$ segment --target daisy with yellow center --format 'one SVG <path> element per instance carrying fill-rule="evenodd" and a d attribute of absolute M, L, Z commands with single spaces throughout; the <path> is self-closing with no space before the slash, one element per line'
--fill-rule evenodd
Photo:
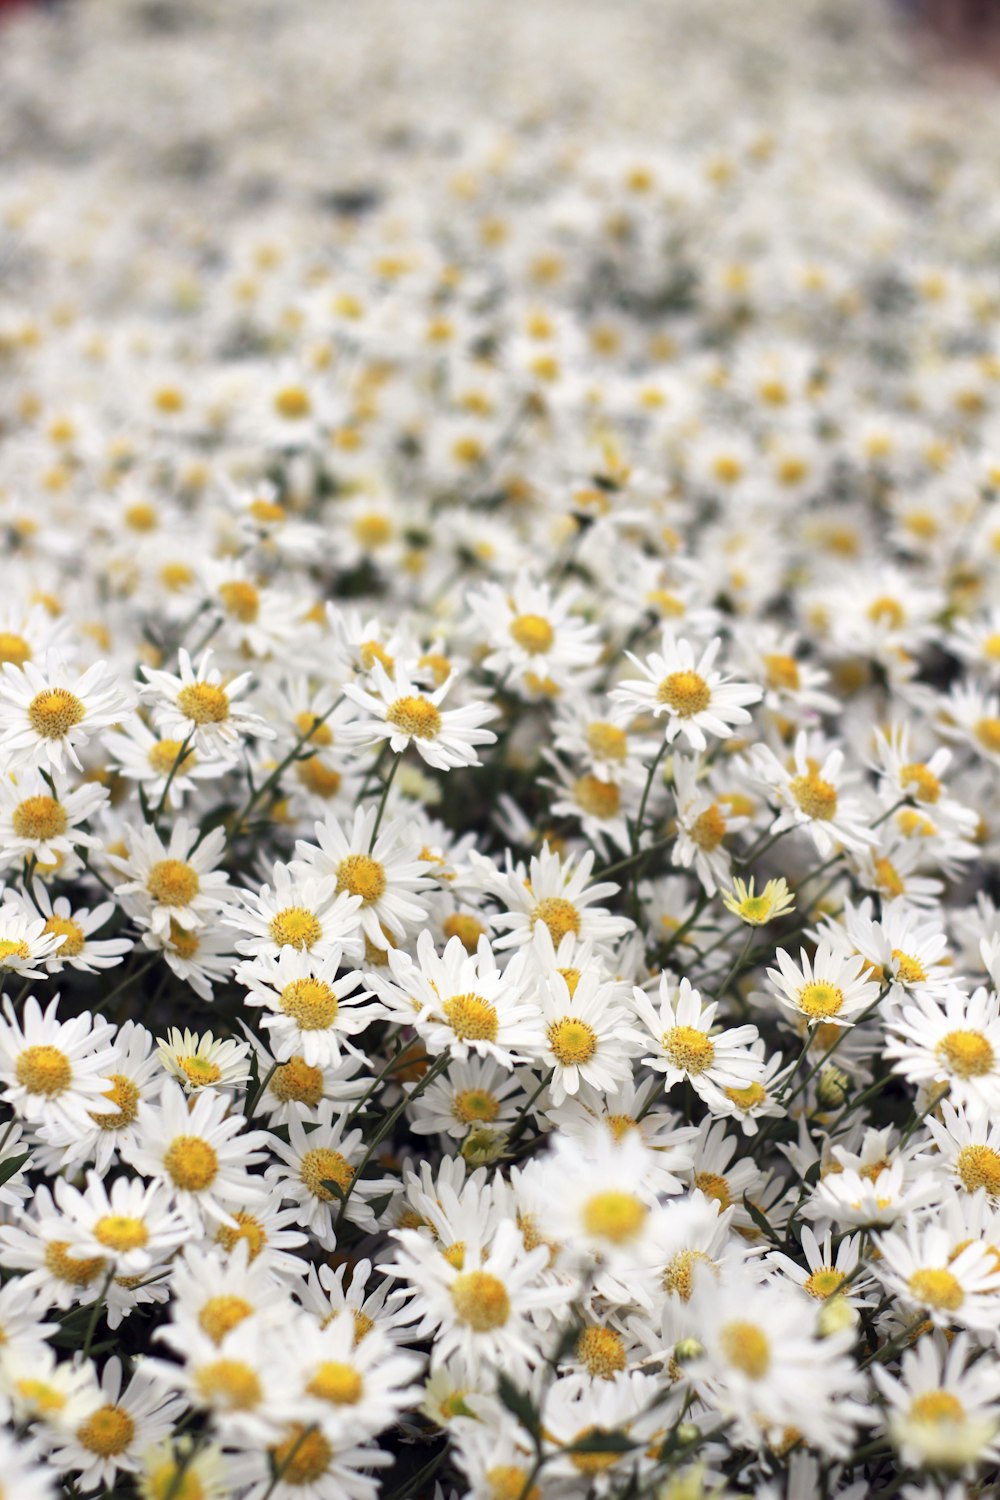
<path fill-rule="evenodd" d="M 633 988 L 633 1006 L 645 1046 L 653 1045 L 654 1050 L 641 1061 L 663 1075 L 666 1089 L 687 1081 L 714 1113 L 731 1114 L 733 1105 L 726 1095 L 726 1089 L 745 1089 L 760 1079 L 764 1065 L 751 1049 L 758 1035 L 756 1026 L 746 1025 L 714 1032 L 717 1003 L 704 1004 L 698 991 L 683 977 L 676 986 L 665 972 L 660 976 L 657 1001 L 637 986 Z"/>
<path fill-rule="evenodd" d="M 1000 1377 L 994 1369 L 981 1369 L 981 1360 L 974 1360 L 975 1346 L 967 1333 L 947 1341 L 942 1335 L 919 1339 L 913 1347 L 903 1351 L 898 1378 L 882 1365 L 874 1364 L 872 1374 L 888 1408 L 886 1426 L 904 1464 L 953 1472 L 968 1472 L 973 1466 L 1000 1461 Z"/>
<path fill-rule="evenodd" d="M 166 1038 L 157 1038 L 159 1059 L 166 1072 L 176 1079 L 187 1092 L 192 1093 L 204 1087 L 234 1089 L 247 1083 L 250 1077 L 249 1060 L 249 1045 L 231 1038 L 215 1038 L 211 1031 L 199 1035 L 187 1029 L 169 1028 Z"/>
<path fill-rule="evenodd" d="M 493 1059 L 471 1056 L 465 1060 L 455 1060 L 450 1064 L 447 1075 L 436 1079 L 413 1102 L 408 1111 L 411 1129 L 417 1134 L 442 1133 L 456 1140 L 464 1140 L 472 1131 L 485 1127 L 500 1134 L 513 1123 L 520 1105 L 525 1102 L 524 1087 L 517 1073 L 508 1071 Z"/>
<path fill-rule="evenodd" d="M 358 808 L 349 827 L 331 815 L 314 825 L 315 843 L 298 840 L 292 871 L 334 880 L 336 893 L 351 898 L 357 909 L 357 917 L 368 940 L 382 949 L 387 931 L 399 943 L 425 923 L 428 909 L 424 895 L 430 888 L 426 861 L 420 858 L 410 830 L 402 819 L 387 821 L 375 835 L 376 807 Z"/>
<path fill-rule="evenodd" d="M 377 1007 L 364 1004 L 372 992 L 358 989 L 363 977 L 358 970 L 343 971 L 343 955 L 338 947 L 319 960 L 307 951 L 285 946 L 276 956 L 264 954 L 238 967 L 235 978 L 247 988 L 247 1004 L 266 1008 L 261 1021 L 276 1055 L 281 1058 L 298 1054 L 310 1068 L 338 1066 L 344 1050 L 351 1056 L 361 1055 L 350 1039 L 363 1031 L 379 1013 Z"/>
<path fill-rule="evenodd" d="M 14 779 L 0 778 L 0 847 L 7 862 L 32 856 L 43 865 L 70 856 L 75 847 L 92 848 L 99 841 L 82 826 L 108 798 L 106 790 L 97 784 L 86 783 L 72 790 L 58 778 L 50 786 L 37 771 L 25 770 Z"/>
<path fill-rule="evenodd" d="M 58 656 L 49 652 L 41 671 L 30 658 L 18 667 L 8 661 L 0 674 L 0 754 L 10 771 L 42 765 L 55 772 L 64 771 L 66 759 L 79 770 L 83 769 L 78 753 L 93 735 L 128 716 L 132 706 L 132 695 L 102 661 L 92 665 L 82 676 L 71 672 Z"/>
<path fill-rule="evenodd" d="M 253 959 L 264 957 L 276 958 L 284 951 L 300 953 L 317 962 L 335 953 L 342 957 L 361 956 L 362 944 L 359 922 L 360 897 L 343 890 L 337 892 L 335 879 L 329 875 L 305 874 L 278 861 L 272 868 L 272 883 L 238 893 L 242 905 L 226 908 L 224 923 L 243 935 L 234 942 L 237 950 Z"/>
<path fill-rule="evenodd" d="M 469 955 L 459 937 L 450 938 L 442 954 L 438 954 L 429 931 L 423 930 L 416 941 L 416 961 L 402 950 L 391 950 L 388 958 L 391 980 L 372 972 L 367 977 L 385 1012 L 392 1019 L 414 1026 L 430 1056 L 445 1054 L 463 1061 L 472 1053 L 494 1059 L 506 1068 L 527 1059 L 540 1040 L 541 1021 L 537 1006 L 526 998 L 524 964 L 516 961 L 501 972 L 487 938 L 481 938 L 474 956 Z"/>
<path fill-rule="evenodd" d="M 387 740 L 392 753 L 400 754 L 412 746 L 426 763 L 441 770 L 481 764 L 475 747 L 494 743 L 497 735 L 482 727 L 497 715 L 495 708 L 488 702 L 470 703 L 461 707 L 443 708 L 443 702 L 459 680 L 455 671 L 439 686 L 426 690 L 397 669 L 392 678 L 376 660 L 367 676 L 373 692 L 353 682 L 344 686 L 345 695 L 366 712 L 352 725 L 352 734 L 363 743 L 374 744 Z"/>
<path fill-rule="evenodd" d="M 731 890 L 722 892 L 723 903 L 729 911 L 747 925 L 753 927 L 762 926 L 795 909 L 795 899 L 783 877 L 769 880 L 760 892 L 755 892 L 755 880 L 752 876 L 748 883 L 738 878 L 734 879 Z"/>
<path fill-rule="evenodd" d="M 646 713 L 665 720 L 665 735 L 669 744 L 682 735 L 695 751 L 707 750 L 707 734 L 727 740 L 737 726 L 748 724 L 752 718 L 746 707 L 761 700 L 763 690 L 754 684 L 739 682 L 713 668 L 723 641 L 717 636 L 697 658 L 692 644 L 664 626 L 660 650 L 641 660 L 630 653 L 625 653 L 643 675 L 620 683 L 611 693 L 617 719 L 623 723 Z"/>
<path fill-rule="evenodd" d="M 749 819 L 732 811 L 730 806 L 714 793 L 709 779 L 700 779 L 701 771 L 698 759 L 675 755 L 673 762 L 674 795 L 676 807 L 676 838 L 671 851 L 672 864 L 685 868 L 694 868 L 705 892 L 710 896 L 730 879 L 731 857 L 724 840 L 746 827 Z"/>
<path fill-rule="evenodd" d="M 800 951 L 799 965 L 780 947 L 776 952 L 778 969 L 768 968 L 767 973 L 779 1002 L 785 1009 L 804 1019 L 807 1025 L 851 1026 L 879 1000 L 880 984 L 869 977 L 869 967 L 860 955 L 837 952 L 827 941 L 821 941 L 811 961 L 804 949 Z"/>
<path fill-rule="evenodd" d="M 187 930 L 198 929 L 217 916 L 228 893 L 228 876 L 216 867 L 226 845 L 225 829 L 215 828 L 199 842 L 200 830 L 184 818 L 176 819 L 168 842 L 164 844 L 152 826 L 146 825 L 130 831 L 127 856 L 107 855 L 109 862 L 127 878 L 114 890 L 125 906 L 156 937 L 163 939 L 169 934 L 172 923 Z"/>
<path fill-rule="evenodd" d="M 752 762 L 754 771 L 763 785 L 769 787 L 779 810 L 769 830 L 772 836 L 794 828 L 807 829 L 821 858 L 828 858 L 839 845 L 852 849 L 865 849 L 875 841 L 869 818 L 859 800 L 849 793 L 853 778 L 843 772 L 844 754 L 840 748 L 829 749 L 819 736 L 799 732 L 790 759 L 783 763 L 767 745 L 754 745 Z"/>
<path fill-rule="evenodd" d="M 228 1095 L 205 1088 L 190 1098 L 175 1082 L 165 1082 L 157 1105 L 140 1103 L 136 1135 L 125 1148 L 129 1162 L 143 1175 L 156 1182 L 163 1182 L 175 1193 L 177 1205 L 190 1224 L 229 1222 L 233 1210 L 260 1202 L 264 1186 L 251 1177 L 247 1169 L 262 1159 L 263 1132 L 242 1131 L 246 1122 L 241 1114 L 231 1113 Z"/>
<path fill-rule="evenodd" d="M 880 1235 L 878 1241 L 879 1255 L 872 1266 L 889 1293 L 900 1298 L 905 1306 L 921 1312 L 938 1327 L 949 1329 L 957 1326 L 985 1332 L 996 1327 L 996 1294 L 1000 1287 L 1000 1266 L 981 1239 L 964 1237 L 957 1247 L 949 1222 L 910 1220 L 905 1228 Z"/>
<path fill-rule="evenodd" d="M 541 1058 L 552 1071 L 550 1086 L 553 1102 L 557 1107 L 566 1097 L 576 1095 L 584 1083 L 606 1094 L 615 1093 L 632 1072 L 629 1052 L 635 1038 L 627 1009 L 621 1002 L 622 987 L 614 981 L 604 981 L 596 964 L 585 972 L 570 971 L 568 976 L 555 968 L 545 975 L 538 991 L 545 1040 Z"/>
<path fill-rule="evenodd" d="M 919 990 L 890 1016 L 890 1034 L 885 1045 L 885 1055 L 894 1060 L 894 1069 L 910 1082 L 923 1087 L 947 1084 L 951 1103 L 966 1110 L 970 1118 L 993 1117 L 1000 1113 L 1000 1002 L 994 992 L 979 987 L 970 997 L 956 986 L 935 997 Z"/>
<path fill-rule="evenodd" d="M 91 1127 L 92 1115 L 107 1114 L 114 1108 L 106 1097 L 107 1075 L 116 1058 L 111 1043 L 115 1028 L 86 1012 L 77 1019 L 60 1022 L 57 1017 L 58 997 L 51 1000 L 44 1013 L 34 996 L 27 997 L 19 1020 L 9 997 L 4 996 L 0 1018 L 0 1082 L 5 1100 L 21 1119 L 46 1127 L 68 1141 Z"/>
<path fill-rule="evenodd" d="M 284 1199 L 297 1206 L 297 1221 L 324 1249 L 333 1250 L 338 1242 L 335 1225 L 341 1218 L 367 1232 L 374 1232 L 378 1221 L 367 1200 L 383 1198 L 394 1186 L 392 1179 L 357 1176 L 357 1168 L 366 1151 L 361 1129 L 344 1130 L 345 1113 L 333 1100 L 324 1099 L 317 1107 L 313 1120 L 319 1123 L 307 1131 L 300 1117 L 288 1117 L 288 1143 L 269 1136 L 276 1161 L 268 1173 Z"/>
<path fill-rule="evenodd" d="M 470 591 L 467 602 L 487 651 L 483 664 L 486 671 L 505 678 L 515 690 L 536 697 L 540 685 L 549 684 L 555 697 L 581 673 L 596 662 L 599 652 L 597 627 L 584 621 L 575 609 L 580 590 L 572 586 L 557 593 L 549 583 L 533 583 L 526 573 L 519 574 L 509 591 L 495 583 Z"/>
<path fill-rule="evenodd" d="M 196 670 L 188 652 L 181 648 L 178 654 L 179 674 L 143 666 L 146 682 L 142 690 L 144 698 L 150 705 L 155 725 L 161 737 L 194 749 L 199 756 L 230 762 L 238 757 L 246 739 L 275 738 L 275 732 L 261 716 L 239 701 L 250 685 L 252 675 L 248 672 L 226 681 L 218 669 L 210 667 L 211 650 L 204 651 Z"/>

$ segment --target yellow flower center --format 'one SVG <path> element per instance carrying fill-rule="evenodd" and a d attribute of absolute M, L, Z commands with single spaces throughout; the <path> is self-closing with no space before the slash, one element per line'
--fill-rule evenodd
<path fill-rule="evenodd" d="M 244 623 L 253 623 L 259 615 L 260 597 L 257 588 L 252 584 L 243 580 L 234 580 L 222 584 L 218 590 L 223 606 L 227 613 Z"/>
<path fill-rule="evenodd" d="M 261 1403 L 263 1392 L 258 1375 L 252 1367 L 243 1361 L 232 1359 L 221 1359 L 197 1369 L 195 1383 L 199 1392 L 208 1402 L 220 1405 L 230 1410 L 242 1411 L 251 1410 Z"/>
<path fill-rule="evenodd" d="M 572 787 L 573 797 L 584 812 L 599 819 L 608 819 L 616 816 L 620 808 L 620 792 L 616 783 L 603 781 L 594 775 L 588 773 L 575 780 Z"/>
<path fill-rule="evenodd" d="M 718 1203 L 721 1209 L 727 1208 L 731 1202 L 731 1193 L 728 1181 L 723 1175 L 706 1171 L 695 1174 L 694 1185 L 707 1197 Z"/>
<path fill-rule="evenodd" d="M 176 1062 L 190 1083 L 195 1087 L 199 1087 L 216 1083 L 222 1077 L 222 1072 L 219 1066 L 203 1055 L 196 1054 L 186 1057 L 179 1057 Z"/>
<path fill-rule="evenodd" d="M 352 1366 L 337 1361 L 329 1361 L 321 1363 L 306 1387 L 308 1393 L 335 1406 L 354 1405 L 362 1398 L 363 1382 L 361 1374 Z"/>
<path fill-rule="evenodd" d="M 892 957 L 896 962 L 896 971 L 898 980 L 904 984 L 917 984 L 927 979 L 927 972 L 920 960 L 914 956 L 905 953 L 899 949 L 893 948 Z"/>
<path fill-rule="evenodd" d="M 986 1145 L 969 1145 L 961 1148 L 956 1161 L 956 1169 L 963 1186 L 967 1192 L 972 1193 L 984 1186 L 990 1196 L 997 1196 L 1000 1192 L 1000 1153 Z"/>
<path fill-rule="evenodd" d="M 79 955 L 85 947 L 86 938 L 82 927 L 72 919 L 62 918 L 54 915 L 46 920 L 44 931 L 47 935 L 60 936 L 64 939 L 57 951 L 59 958 L 75 957 Z"/>
<path fill-rule="evenodd" d="M 15 1381 L 15 1388 L 19 1396 L 32 1407 L 33 1412 L 44 1417 L 62 1411 L 66 1403 L 66 1397 L 60 1390 L 39 1379 L 23 1378 Z"/>
<path fill-rule="evenodd" d="M 670 674 L 662 680 L 657 689 L 657 701 L 669 707 L 681 718 L 689 718 L 706 710 L 711 703 L 711 690 L 707 682 L 694 670 L 682 670 Z"/>
<path fill-rule="evenodd" d="M 282 1012 L 293 1018 L 301 1030 L 324 1030 L 329 1028 L 336 1019 L 339 1009 L 339 1002 L 331 986 L 323 981 L 311 978 L 293 980 L 282 989 L 280 1000 Z"/>
<path fill-rule="evenodd" d="M 108 1215 L 100 1218 L 94 1223 L 93 1232 L 96 1239 L 107 1248 L 122 1252 L 143 1248 L 148 1243 L 149 1233 L 146 1225 L 140 1218 L 124 1215 Z"/>
<path fill-rule="evenodd" d="M 710 1037 L 695 1027 L 684 1025 L 677 1025 L 664 1034 L 661 1040 L 665 1055 L 672 1065 L 691 1074 L 699 1075 L 713 1064 L 715 1056 L 715 1047 Z"/>
<path fill-rule="evenodd" d="M 662 1285 L 665 1291 L 675 1294 L 684 1302 L 690 1301 L 694 1288 L 694 1277 L 695 1267 L 700 1264 L 706 1266 L 714 1273 L 716 1269 L 715 1264 L 704 1252 L 694 1249 L 688 1249 L 677 1253 L 663 1270 Z"/>
<path fill-rule="evenodd" d="M 598 1326 L 584 1328 L 578 1339 L 576 1349 L 577 1357 L 587 1370 L 589 1376 L 609 1379 L 625 1368 L 627 1362 L 622 1337 L 611 1329 Z"/>
<path fill-rule="evenodd" d="M 153 744 L 148 753 L 148 761 L 151 768 L 159 775 L 169 776 L 176 766 L 175 775 L 180 774 L 191 768 L 197 758 L 195 752 L 189 749 L 178 764 L 184 742 L 177 740 L 165 739 Z"/>
<path fill-rule="evenodd" d="M 812 1272 L 803 1284 L 803 1288 L 809 1295 L 818 1300 L 824 1300 L 838 1291 L 845 1279 L 845 1274 L 829 1266 L 823 1266 Z"/>
<path fill-rule="evenodd" d="M 342 784 L 342 774 L 334 768 L 326 766 L 317 754 L 296 762 L 295 770 L 297 777 L 310 793 L 324 799 L 329 799 L 336 796 Z"/>
<path fill-rule="evenodd" d="M 12 816 L 13 831 L 18 838 L 29 840 L 48 840 L 63 834 L 67 827 L 67 816 L 60 803 L 48 795 L 36 795 L 26 799 L 15 807 Z"/>
<path fill-rule="evenodd" d="M 449 1025 L 459 1040 L 485 1041 L 496 1042 L 499 1028 L 499 1018 L 496 1009 L 489 1001 L 474 993 L 454 995 L 443 1002 L 442 1011 Z"/>
<path fill-rule="evenodd" d="M 232 1215 L 239 1228 L 223 1225 L 216 1232 L 216 1242 L 222 1245 L 230 1253 L 239 1242 L 247 1243 L 250 1261 L 255 1260 L 267 1244 L 267 1235 L 265 1229 L 255 1217 L 239 1210 Z"/>
<path fill-rule="evenodd" d="M 474 1088 L 457 1091 L 452 1102 L 452 1112 L 457 1120 L 463 1123 L 492 1123 L 499 1115 L 499 1104 L 496 1098 L 485 1090 Z"/>
<path fill-rule="evenodd" d="M 319 1147 L 305 1152 L 300 1163 L 300 1179 L 314 1196 L 325 1202 L 333 1202 L 336 1194 L 323 1184 L 332 1181 L 342 1193 L 347 1191 L 354 1177 L 354 1171 L 341 1153 L 329 1148 Z"/>
<path fill-rule="evenodd" d="M 696 846 L 705 852 L 710 852 L 716 849 L 726 835 L 727 827 L 725 817 L 717 805 L 713 803 L 693 823 L 687 833 Z"/>
<path fill-rule="evenodd" d="M 221 1294 L 210 1298 L 203 1305 L 198 1315 L 199 1326 L 216 1345 L 220 1344 L 226 1335 L 253 1313 L 253 1306 L 243 1298 L 233 1294 Z"/>
<path fill-rule="evenodd" d="M 516 616 L 509 628 L 511 637 L 521 649 L 532 655 L 544 654 L 552 648 L 555 638 L 555 632 L 549 621 L 545 617 L 535 614 L 527 613 Z"/>
<path fill-rule="evenodd" d="M 170 949 L 183 959 L 190 960 L 197 954 L 200 946 L 200 939 L 196 931 L 183 928 L 171 918 L 170 923 Z"/>
<path fill-rule="evenodd" d="M 315 914 L 301 907 L 287 907 L 278 912 L 270 923 L 269 930 L 272 940 L 280 947 L 288 946 L 300 950 L 308 950 L 322 938 L 322 927 Z"/>
<path fill-rule="evenodd" d="M 395 663 L 394 659 L 377 641 L 371 640 L 361 644 L 358 649 L 360 662 L 364 671 L 370 671 L 375 661 L 379 662 L 391 677 Z"/>
<path fill-rule="evenodd" d="M 557 897 L 547 897 L 539 901 L 532 914 L 532 924 L 542 921 L 547 928 L 556 947 L 567 933 L 579 934 L 581 925 L 580 913 L 571 901 Z"/>
<path fill-rule="evenodd" d="M 954 1030 L 944 1036 L 935 1049 L 936 1055 L 954 1075 L 962 1079 L 981 1077 L 989 1073 L 994 1066 L 994 1049 L 984 1035 L 974 1030 Z"/>
<path fill-rule="evenodd" d="M 42 739 L 60 739 L 84 719 L 86 711 L 84 704 L 71 693 L 63 689 L 47 689 L 36 695 L 28 707 L 28 716 L 31 726 Z"/>
<path fill-rule="evenodd" d="M 297 1055 L 275 1069 L 269 1085 L 270 1090 L 281 1102 L 296 1102 L 315 1108 L 322 1099 L 325 1092 L 322 1069 L 307 1064 L 303 1057 Z"/>
<path fill-rule="evenodd" d="M 223 687 L 205 682 L 195 682 L 182 688 L 177 697 L 177 706 L 184 716 L 197 725 L 219 724 L 228 721 L 230 714 L 229 696 Z"/>
<path fill-rule="evenodd" d="M 627 758 L 627 737 L 625 731 L 610 723 L 603 721 L 593 721 L 586 727 L 585 737 L 588 748 L 592 754 L 604 760 L 622 762 Z"/>
<path fill-rule="evenodd" d="M 164 1157 L 164 1164 L 174 1185 L 182 1191 L 200 1192 L 210 1185 L 217 1175 L 218 1165 L 217 1155 L 211 1144 L 196 1136 L 182 1135 L 174 1138 Z"/>
<path fill-rule="evenodd" d="M 9 959 L 26 960 L 30 958 L 30 950 L 27 942 L 22 940 L 2 939 L 0 943 L 0 965 L 7 966 L 5 961 Z"/>
<path fill-rule="evenodd" d="M 479 939 L 487 930 L 477 918 L 469 914 L 453 913 L 443 920 L 442 929 L 446 939 L 457 936 L 469 954 L 475 954 Z"/>
<path fill-rule="evenodd" d="M 743 1112 L 747 1112 L 766 1102 L 768 1096 L 766 1091 L 760 1083 L 755 1081 L 743 1088 L 726 1088 L 724 1091 L 727 1097 Z"/>
<path fill-rule="evenodd" d="M 28 1046 L 18 1055 L 15 1065 L 15 1075 L 19 1084 L 31 1094 L 55 1098 L 71 1085 L 72 1077 L 72 1066 L 67 1056 L 56 1047 L 46 1044 Z"/>
<path fill-rule="evenodd" d="M 729 1364 L 752 1380 L 760 1380 L 766 1375 L 771 1363 L 770 1344 L 764 1332 L 756 1325 L 747 1321 L 735 1320 L 725 1325 L 721 1331 L 720 1340 L 722 1351 Z"/>
<path fill-rule="evenodd" d="M 1000 754 L 1000 717 L 994 716 L 987 716 L 980 719 L 974 727 L 974 735 L 979 742 L 989 753 Z"/>
<path fill-rule="evenodd" d="M 386 716 L 388 721 L 410 737 L 426 740 L 434 740 L 440 732 L 442 727 L 442 717 L 436 706 L 428 699 L 420 695 L 408 695 L 397 699 L 390 705 Z"/>
<path fill-rule="evenodd" d="M 961 1402 L 952 1392 L 940 1388 L 924 1392 L 915 1397 L 910 1407 L 910 1420 L 931 1424 L 942 1424 L 962 1421 L 966 1413 Z"/>
<path fill-rule="evenodd" d="M 869 606 L 867 612 L 868 617 L 873 623 L 897 629 L 901 627 L 905 621 L 905 612 L 901 604 L 896 600 L 888 596 L 881 596 L 873 601 Z"/>
<path fill-rule="evenodd" d="M 375 513 L 357 517 L 353 524 L 354 535 L 363 548 L 374 549 L 385 545 L 392 539 L 393 531 L 391 523 L 385 516 Z"/>
<path fill-rule="evenodd" d="M 800 674 L 798 665 L 794 658 L 785 654 L 769 654 L 764 656 L 764 662 L 768 687 L 775 690 L 782 689 L 795 692 L 800 687 Z"/>
<path fill-rule="evenodd" d="M 171 1459 L 164 1463 L 158 1464 L 149 1471 L 146 1482 L 149 1500 L 208 1500 L 207 1493 L 197 1474 L 190 1469 L 184 1470 Z"/>
<path fill-rule="evenodd" d="M 385 893 L 387 881 L 383 865 L 366 854 L 350 854 L 338 865 L 337 880 L 337 891 L 347 891 L 352 895 L 361 897 L 363 905 L 368 905 L 377 901 Z"/>
<path fill-rule="evenodd" d="M 284 420 L 297 421 L 306 418 L 313 408 L 308 392 L 302 387 L 293 385 L 281 388 L 274 396 L 274 409 Z"/>
<path fill-rule="evenodd" d="M 187 906 L 199 892 L 200 883 L 198 874 L 189 863 L 177 859 L 169 858 L 155 863 L 150 871 L 146 885 L 147 891 L 159 905 L 171 907 Z"/>
<path fill-rule="evenodd" d="M 900 777 L 901 785 L 908 790 L 919 801 L 927 803 L 936 803 L 942 791 L 940 780 L 922 763 L 908 763 L 900 768 Z"/>
<path fill-rule="evenodd" d="M 486 1473 L 486 1482 L 489 1486 L 489 1500 L 541 1500 L 541 1491 L 539 1485 L 529 1484 L 530 1475 L 528 1469 L 515 1465 L 500 1465 L 490 1468 Z"/>
<path fill-rule="evenodd" d="M 116 1456 L 124 1452 L 134 1436 L 135 1426 L 133 1419 L 123 1408 L 109 1404 L 100 1408 L 76 1430 L 77 1441 L 88 1451 L 102 1457 Z"/>
<path fill-rule="evenodd" d="M 632 1116 L 625 1114 L 609 1114 L 604 1117 L 604 1123 L 615 1141 L 619 1142 L 632 1130 L 637 1128 L 637 1122 Z"/>
<path fill-rule="evenodd" d="M 452 1284 L 451 1295 L 457 1317 L 461 1323 L 480 1333 L 490 1332 L 505 1325 L 510 1314 L 510 1299 L 504 1283 L 497 1277 L 483 1270 L 474 1270 L 459 1275 Z"/>
<path fill-rule="evenodd" d="M 837 986 L 819 981 L 815 981 L 804 986 L 799 993 L 798 999 L 799 1007 L 808 1018 L 815 1020 L 824 1020 L 839 1013 L 843 1006 L 845 997 L 842 990 Z"/>
<path fill-rule="evenodd" d="M 104 1257 L 77 1258 L 69 1253 L 69 1242 L 54 1240 L 45 1245 L 45 1266 L 56 1278 L 77 1287 L 88 1287 L 105 1270 L 106 1262 Z"/>
<path fill-rule="evenodd" d="M 595 1055 L 598 1045 L 597 1034 L 589 1024 L 578 1018 L 567 1016 L 549 1025 L 547 1032 L 549 1045 L 558 1062 L 567 1067 L 586 1063 Z"/>
<path fill-rule="evenodd" d="M 582 1220 L 587 1233 L 595 1238 L 606 1240 L 615 1245 L 627 1243 L 639 1235 L 645 1223 L 648 1213 L 648 1207 L 633 1195 L 624 1191 L 611 1189 L 595 1194 L 587 1200 L 583 1207 Z"/>
<path fill-rule="evenodd" d="M 23 667 L 25 662 L 32 659 L 32 652 L 29 643 L 20 635 L 8 632 L 0 631 L 0 665 L 8 662 L 18 667 Z"/>
<path fill-rule="evenodd" d="M 112 1086 L 102 1094 L 116 1105 L 116 1112 L 91 1113 L 90 1118 L 101 1128 L 107 1130 L 121 1128 L 134 1122 L 137 1116 L 140 1099 L 139 1090 L 132 1080 L 121 1074 L 112 1074 L 107 1077 Z"/>
<path fill-rule="evenodd" d="M 282 1485 L 303 1486 L 314 1484 L 327 1473 L 334 1454 L 332 1446 L 319 1429 L 309 1430 L 301 1424 L 293 1424 L 288 1437 L 281 1443 L 270 1450 L 276 1471 L 281 1473 Z"/>
<path fill-rule="evenodd" d="M 838 802 L 838 795 L 834 786 L 825 780 L 814 770 L 793 779 L 790 788 L 797 805 L 809 818 L 820 821 L 831 820 L 836 814 Z"/>
<path fill-rule="evenodd" d="M 908 1286 L 914 1300 L 932 1308 L 948 1312 L 957 1311 L 963 1304 L 965 1295 L 960 1283 L 953 1273 L 945 1269 L 931 1268 L 917 1270 L 909 1277 Z"/>

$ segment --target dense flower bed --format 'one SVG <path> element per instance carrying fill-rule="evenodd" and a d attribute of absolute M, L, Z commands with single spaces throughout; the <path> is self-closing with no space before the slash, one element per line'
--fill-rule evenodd
<path fill-rule="evenodd" d="M 0 45 L 0 262 L 10 297 L 0 313 L 0 973 L 0 1497 L 174 1500 L 510 1500 L 890 1497 L 948 1500 L 984 1492 L 1000 1463 L 1000 427 L 998 152 L 989 93 L 912 80 L 913 62 L 867 3 L 464 4 L 92 0 L 6 22 Z"/>

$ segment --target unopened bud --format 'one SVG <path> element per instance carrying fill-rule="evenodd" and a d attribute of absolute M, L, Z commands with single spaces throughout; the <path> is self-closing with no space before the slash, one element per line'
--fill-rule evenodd
<path fill-rule="evenodd" d="M 498 1160 L 505 1152 L 507 1145 L 507 1134 L 481 1126 L 475 1126 L 470 1129 L 460 1149 L 460 1154 L 469 1165 L 475 1166 L 489 1164 Z"/>
<path fill-rule="evenodd" d="M 681 1340 L 675 1345 L 674 1356 L 677 1362 L 681 1364 L 697 1359 L 705 1352 L 703 1346 L 696 1338 L 689 1337 Z"/>
<path fill-rule="evenodd" d="M 701 1435 L 700 1429 L 696 1423 L 690 1422 L 682 1422 L 678 1427 L 676 1433 L 678 1444 L 684 1446 L 688 1446 L 697 1442 Z"/>
<path fill-rule="evenodd" d="M 817 1097 L 820 1104 L 827 1108 L 839 1108 L 846 1101 L 850 1081 L 848 1075 L 842 1070 L 831 1064 L 820 1072 L 817 1088 Z"/>

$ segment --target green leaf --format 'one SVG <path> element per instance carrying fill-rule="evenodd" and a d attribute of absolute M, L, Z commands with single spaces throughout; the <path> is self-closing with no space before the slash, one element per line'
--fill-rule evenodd
<path fill-rule="evenodd" d="M 8 1159 L 0 1164 L 0 1185 L 5 1183 L 18 1172 L 21 1167 L 29 1160 L 30 1152 L 26 1151 L 22 1154 Z"/>
<path fill-rule="evenodd" d="M 607 1430 L 599 1427 L 563 1447 L 562 1452 L 572 1454 L 623 1454 L 634 1450 L 642 1445 L 636 1443 L 625 1434 L 616 1430 Z"/>
<path fill-rule="evenodd" d="M 519 1389 L 505 1374 L 500 1373 L 498 1379 L 498 1394 L 502 1402 L 524 1428 L 535 1438 L 540 1437 L 541 1427 L 539 1413 L 530 1397 Z"/>
<path fill-rule="evenodd" d="M 774 1244 L 780 1244 L 781 1241 L 760 1209 L 753 1204 L 744 1193 L 742 1201 L 754 1224 L 769 1241 Z"/>
<path fill-rule="evenodd" d="M 377 1218 L 383 1214 L 395 1196 L 395 1192 L 391 1191 L 382 1195 L 368 1200 L 370 1207 Z"/>
<path fill-rule="evenodd" d="M 321 1187 L 329 1192 L 332 1196 L 338 1200 L 344 1199 L 344 1193 L 340 1186 L 332 1180 L 321 1180 Z"/>

